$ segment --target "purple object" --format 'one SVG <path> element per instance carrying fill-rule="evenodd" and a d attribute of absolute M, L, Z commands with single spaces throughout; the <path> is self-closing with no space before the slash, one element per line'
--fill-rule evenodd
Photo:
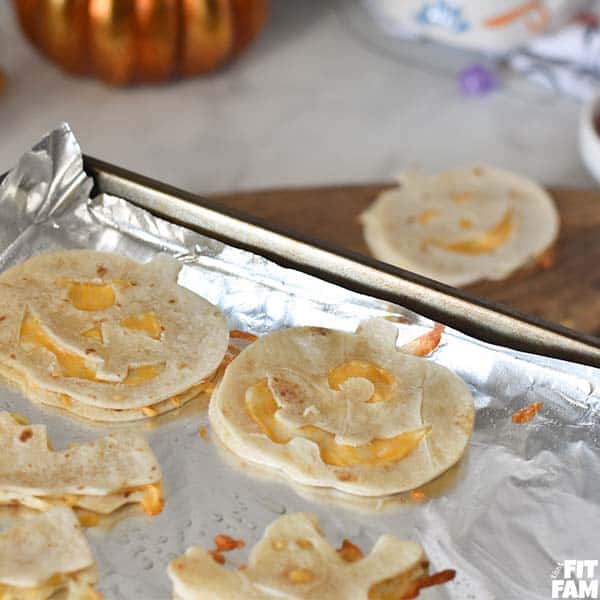
<path fill-rule="evenodd" d="M 463 69 L 458 76 L 461 90 L 465 95 L 472 96 L 482 96 L 487 94 L 497 87 L 497 82 L 493 73 L 481 64 L 475 64 Z"/>

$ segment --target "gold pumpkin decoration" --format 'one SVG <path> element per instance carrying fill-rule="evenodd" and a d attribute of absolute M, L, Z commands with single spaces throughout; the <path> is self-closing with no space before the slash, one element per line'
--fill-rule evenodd
<path fill-rule="evenodd" d="M 158 82 L 174 76 L 191 76 L 213 70 L 240 53 L 260 31 L 266 19 L 268 0 L 14 0 L 20 23 L 29 39 L 52 60 L 74 75 L 92 74 L 111 84 L 122 85 L 137 82 Z"/>

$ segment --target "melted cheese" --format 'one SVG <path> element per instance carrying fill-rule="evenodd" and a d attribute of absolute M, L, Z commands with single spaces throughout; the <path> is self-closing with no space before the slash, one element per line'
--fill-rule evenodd
<path fill-rule="evenodd" d="M 162 329 L 161 324 L 154 313 L 150 312 L 139 316 L 133 316 L 126 318 L 121 321 L 121 326 L 125 328 L 137 331 L 140 331 L 146 334 L 150 337 L 157 340 L 161 338 Z"/>
<path fill-rule="evenodd" d="M 11 412 L 10 414 L 14 421 L 19 425 L 29 425 L 29 419 L 20 413 L 15 412 Z"/>
<path fill-rule="evenodd" d="M 59 505 L 77 509 L 81 524 L 87 526 L 94 526 L 98 522 L 95 516 L 109 514 L 120 508 L 126 504 L 139 503 L 143 511 L 150 515 L 160 514 L 164 506 L 163 492 L 161 483 L 154 483 L 135 487 L 127 488 L 104 495 L 66 494 L 55 496 L 31 496 L 0 491 L 0 505 L 7 505 L 18 504 L 35 510 L 46 511 L 52 506 Z"/>
<path fill-rule="evenodd" d="M 158 405 L 169 402 L 176 406 L 180 406 L 184 398 L 190 398 L 190 399 L 203 392 L 212 392 L 215 386 L 214 381 L 208 380 L 189 388 L 183 392 L 161 401 L 154 405 L 142 407 L 139 410 L 143 412 L 146 416 L 152 417 L 158 415 L 158 410 L 154 407 Z M 59 396 L 64 407 L 68 409 L 72 406 L 73 399 L 68 394 L 60 394 Z M 29 385 L 32 389 L 36 388 L 35 384 L 31 383 Z M 28 424 L 27 419 L 23 422 L 19 424 Z M 142 378 L 138 382 L 139 383 L 143 382 Z M 194 395 L 190 397 L 190 393 Z M 18 413 L 12 413 L 16 415 Z"/>
<path fill-rule="evenodd" d="M 513 210 L 508 210 L 505 215 L 499 223 L 487 231 L 478 236 L 464 240 L 450 243 L 437 240 L 427 240 L 428 244 L 453 252 L 465 254 L 482 254 L 491 252 L 506 242 L 514 227 Z"/>
<path fill-rule="evenodd" d="M 87 366 L 84 358 L 78 355 L 65 351 L 56 344 L 43 329 L 38 320 L 30 314 L 27 313 L 21 325 L 20 334 L 20 340 L 21 344 L 28 344 L 33 346 L 45 348 L 54 355 L 58 364 L 58 371 L 53 375 L 68 377 L 79 378 L 94 381 L 99 381 L 96 377 L 95 371 Z"/>
<path fill-rule="evenodd" d="M 103 337 L 102 332 L 100 326 L 96 326 L 94 327 L 89 329 L 80 334 L 82 335 L 82 336 L 98 340 L 102 342 L 103 342 Z"/>
<path fill-rule="evenodd" d="M 154 516 L 162 512 L 164 505 L 164 501 L 162 491 L 162 487 L 160 483 L 156 484 L 151 484 L 144 487 L 144 497 L 141 503 L 142 510 L 150 516 Z"/>
<path fill-rule="evenodd" d="M 123 382 L 127 385 L 139 385 L 147 382 L 159 376 L 163 370 L 165 365 L 162 362 L 161 364 L 147 365 L 136 367 L 129 367 L 127 375 Z"/>
<path fill-rule="evenodd" d="M 100 516 L 96 513 L 84 510 L 80 510 L 77 514 L 78 521 L 82 527 L 94 527 L 98 525 L 100 521 Z"/>
<path fill-rule="evenodd" d="M 101 284 L 86 282 L 68 282 L 68 298 L 72 305 L 79 310 L 88 311 L 96 311 L 105 310 L 113 306 L 116 301 L 116 297 L 115 292 L 111 284 Z"/>
<path fill-rule="evenodd" d="M 53 575 L 45 582 L 35 587 L 20 587 L 3 584 L 0 584 L 0 600 L 40 600 L 58 597 L 57 592 L 69 588 L 71 593 L 67 593 L 67 597 L 79 600 L 102 600 L 102 595 L 94 591 L 91 586 L 96 579 L 91 569 L 66 573 L 57 573 Z"/>
<path fill-rule="evenodd" d="M 425 225 L 438 216 L 439 216 L 439 211 L 435 209 L 430 209 L 422 212 L 418 214 L 417 219 L 419 223 Z"/>
<path fill-rule="evenodd" d="M 340 548 L 336 550 L 339 557 L 346 562 L 352 563 L 362 559 L 364 555 L 361 549 L 347 539 L 344 539 Z"/>
<path fill-rule="evenodd" d="M 176 404 L 180 404 L 183 398 L 192 392 L 195 395 L 200 393 L 203 391 L 211 391 L 215 387 L 212 381 L 207 381 L 191 387 L 186 390 L 185 391 L 170 398 L 171 401 Z"/>
<path fill-rule="evenodd" d="M 41 585 L 31 588 L 25 588 L 0 584 L 0 600 L 39 600 L 53 596 L 56 592 L 69 586 L 69 579 L 67 575 L 61 574 L 54 574 L 51 578 Z"/>
<path fill-rule="evenodd" d="M 372 586 L 368 594 L 368 600 L 402 600 L 406 598 L 414 598 L 414 595 L 406 596 L 405 594 L 411 583 L 414 578 L 413 574 L 409 571 L 398 576 L 378 583 Z"/>
<path fill-rule="evenodd" d="M 296 567 L 288 570 L 285 574 L 290 582 L 294 584 L 304 584 L 312 582 L 314 580 L 315 576 L 314 572 L 309 569 L 301 567 Z"/>
<path fill-rule="evenodd" d="M 332 466 L 381 465 L 402 460 L 414 450 L 430 430 L 430 427 L 424 427 L 386 439 L 375 439 L 368 444 L 361 446 L 340 445 L 335 442 L 335 435 L 314 426 L 305 426 L 300 428 L 296 436 L 283 425 L 276 420 L 275 415 L 279 408 L 268 387 L 266 379 L 261 381 L 247 389 L 246 398 L 246 406 L 249 414 L 265 435 L 275 443 L 284 444 L 290 441 L 292 437 L 303 437 L 314 442 L 319 446 L 321 458 L 324 463 Z"/>
<path fill-rule="evenodd" d="M 361 378 L 368 379 L 374 386 L 374 394 L 369 398 L 368 402 L 377 402 L 386 401 L 390 399 L 395 380 L 394 376 L 390 372 L 367 361 L 354 360 L 342 364 L 331 370 L 328 375 L 328 382 L 331 389 L 339 390 L 344 382 L 351 378 Z"/>
<path fill-rule="evenodd" d="M 59 366 L 59 371 L 53 374 L 60 376 L 78 378 L 94 381 L 101 381 L 96 376 L 96 372 L 87 366 L 84 358 L 80 356 L 63 350 L 53 341 L 43 329 L 37 319 L 29 314 L 27 314 L 21 326 L 20 337 L 21 343 L 29 344 L 39 347 L 43 347 L 55 356 Z M 166 365 L 162 364 L 144 365 L 137 367 L 130 367 L 126 377 L 123 382 L 127 385 L 140 385 L 159 376 Z"/>

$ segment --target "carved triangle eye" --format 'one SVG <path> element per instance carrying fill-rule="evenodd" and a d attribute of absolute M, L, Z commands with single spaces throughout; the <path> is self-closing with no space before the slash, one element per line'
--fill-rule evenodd
<path fill-rule="evenodd" d="M 99 324 L 81 333 L 82 336 L 96 340 L 103 344 L 104 343 L 103 336 L 100 324 Z"/>

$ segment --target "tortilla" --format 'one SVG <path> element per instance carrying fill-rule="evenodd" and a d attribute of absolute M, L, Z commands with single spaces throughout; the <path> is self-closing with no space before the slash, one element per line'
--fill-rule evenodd
<path fill-rule="evenodd" d="M 162 476 L 158 462 L 144 437 L 137 434 L 118 432 L 91 442 L 74 445 L 63 451 L 53 451 L 50 446 L 45 425 L 29 425 L 7 412 L 1 412 L 0 417 L 0 504 L 18 503 L 38 510 L 46 510 L 58 504 L 81 508 L 104 514 L 112 512 L 125 504 L 141 502 L 150 514 L 155 514 L 163 508 L 160 487 Z"/>
<path fill-rule="evenodd" d="M 124 420 L 123 414 L 112 419 L 101 411 L 136 411 L 127 413 L 132 418 L 143 418 L 171 408 L 178 401 L 186 401 L 197 395 L 189 393 L 212 376 L 224 357 L 228 342 L 228 330 L 225 318 L 214 305 L 176 284 L 180 263 L 171 257 L 160 255 L 143 265 L 117 255 L 81 250 L 39 255 L 9 270 L 0 276 L 0 358 L 4 374 L 18 383 L 30 398 L 39 402 L 53 404 L 95 420 L 99 411 L 87 410 L 83 406 L 99 410 L 101 420 Z M 145 411 L 141 409 L 159 406 L 156 410 Z"/>
<path fill-rule="evenodd" d="M 553 200 L 543 188 L 531 180 L 511 172 L 489 167 L 455 169 L 432 176 L 416 171 L 405 173 L 400 178 L 400 187 L 383 192 L 361 216 L 364 238 L 371 252 L 377 259 L 451 285 L 462 286 L 484 279 L 499 280 L 542 256 L 556 240 L 559 230 L 559 216 Z"/>
<path fill-rule="evenodd" d="M 41 405 L 52 407 L 61 410 L 70 415 L 98 422 L 109 422 L 113 423 L 128 422 L 145 418 L 152 418 L 177 409 L 203 394 L 209 394 L 215 388 L 214 376 L 208 380 L 191 388 L 187 391 L 151 406 L 131 409 L 105 409 L 86 404 L 63 394 L 59 394 L 40 388 L 30 382 L 18 372 L 6 365 L 0 364 L 0 377 L 6 384 L 16 386 L 25 395 Z"/>
<path fill-rule="evenodd" d="M 94 591 L 96 580 L 96 573 L 93 556 L 75 514 L 69 508 L 57 507 L 45 513 L 21 520 L 10 529 L 0 534 L 0 597 L 12 600 L 44 600 L 62 591 L 65 600 L 100 600 L 101 596 Z"/>
<path fill-rule="evenodd" d="M 474 418 L 473 397 L 464 382 L 448 369 L 418 356 L 433 347 L 422 340 L 441 335 L 435 331 L 396 350 L 397 328 L 385 320 L 373 319 L 362 324 L 355 334 L 314 327 L 300 327 L 279 331 L 259 339 L 239 354 L 228 367 L 221 383 L 210 401 L 209 417 L 213 430 L 227 447 L 243 459 L 277 470 L 297 483 L 334 488 L 357 495 L 380 496 L 414 489 L 437 477 L 456 463 L 465 451 L 473 428 Z"/>
<path fill-rule="evenodd" d="M 389 535 L 380 536 L 369 556 L 364 557 L 359 549 L 346 540 L 338 552 L 331 546 L 321 531 L 316 517 L 308 513 L 297 513 L 280 517 L 267 528 L 263 537 L 252 550 L 247 567 L 242 570 L 228 570 L 217 562 L 209 552 L 199 547 L 190 548 L 185 554 L 169 563 L 168 573 L 173 583 L 174 600 L 269 600 L 279 598 L 333 600 L 385 600 L 393 598 L 416 598 L 421 588 L 454 578 L 454 571 L 447 571 L 432 577 L 428 576 L 428 559 L 419 543 L 401 540 Z"/>

